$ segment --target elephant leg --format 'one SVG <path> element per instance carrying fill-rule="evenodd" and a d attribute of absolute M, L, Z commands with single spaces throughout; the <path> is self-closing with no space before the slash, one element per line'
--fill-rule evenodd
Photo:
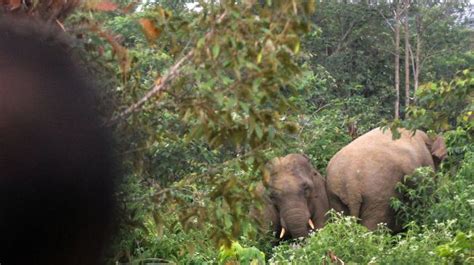
<path fill-rule="evenodd" d="M 355 217 L 360 218 L 360 211 L 362 204 L 362 203 L 357 201 L 349 204 L 349 211 L 350 215 Z"/>
<path fill-rule="evenodd" d="M 329 196 L 329 200 L 331 208 L 338 212 L 342 212 L 343 214 L 347 216 L 349 215 L 358 218 L 360 217 L 360 210 L 362 205 L 362 201 L 360 196 L 355 195 L 355 196 L 350 197 L 350 200 L 346 203 L 336 195 L 332 195 L 334 196 Z"/>
<path fill-rule="evenodd" d="M 345 215 L 348 215 L 349 213 L 349 209 L 341 200 L 337 195 L 333 194 L 329 194 L 328 197 L 330 208 L 334 209 L 337 212 L 341 212 Z"/>
<path fill-rule="evenodd" d="M 365 203 L 361 210 L 361 224 L 365 226 L 370 230 L 373 230 L 377 229 L 378 225 L 382 223 L 387 225 L 387 227 L 393 230 L 394 226 L 393 210 L 391 208 L 388 201 L 383 201 L 376 199 L 378 200 L 369 200 Z"/>
<path fill-rule="evenodd" d="M 363 200 L 361 195 L 353 192 L 349 194 L 348 201 L 347 206 L 348 204 L 349 213 L 350 215 L 355 217 L 357 218 L 361 218 L 361 209 L 363 205 Z"/>

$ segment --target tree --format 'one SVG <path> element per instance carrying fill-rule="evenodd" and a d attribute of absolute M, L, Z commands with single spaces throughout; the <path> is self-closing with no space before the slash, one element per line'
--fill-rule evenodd
<path fill-rule="evenodd" d="M 414 27 L 415 31 L 413 33 L 416 46 L 415 51 L 410 50 L 410 59 L 412 63 L 414 83 L 414 90 L 418 89 L 422 76 L 430 76 L 434 79 L 450 78 L 458 69 L 468 66 L 464 64 L 457 65 L 447 72 L 443 73 L 433 64 L 439 64 L 435 61 L 438 57 L 449 58 L 458 58 L 460 54 L 468 50 L 466 43 L 468 43 L 468 35 L 465 28 L 457 21 L 461 16 L 469 2 L 461 0 L 461 1 L 438 2 L 432 3 L 418 2 L 412 4 L 412 12 Z"/>
<path fill-rule="evenodd" d="M 376 114 L 387 118 L 393 114 L 393 101 L 395 93 L 393 86 L 393 57 L 386 48 L 392 46 L 391 40 L 387 36 L 387 30 L 384 19 L 380 15 L 377 8 L 385 8 L 386 6 L 380 7 L 361 1 L 344 3 L 335 1 L 318 1 L 316 12 L 312 17 L 316 27 L 316 31 L 305 39 L 304 48 L 309 59 L 305 62 L 311 65 L 314 72 L 321 73 L 321 67 L 328 71 L 334 79 L 331 83 L 331 89 L 322 93 L 318 93 L 317 109 L 326 105 L 333 106 L 338 105 L 344 114 L 348 116 L 348 123 L 356 122 L 360 124 L 377 123 L 367 115 L 367 106 L 373 107 Z M 350 100 L 342 100 L 340 105 L 336 101 L 341 98 L 350 98 Z"/>
<path fill-rule="evenodd" d="M 405 70 L 404 68 L 405 76 L 405 108 L 409 107 L 410 101 L 410 60 L 409 51 L 411 50 L 410 45 L 409 19 L 408 10 L 405 13 L 405 14 L 403 22 L 404 28 L 404 37 L 405 43 L 404 47 L 405 61 Z M 405 0 L 404 3 L 407 7 L 407 9 L 411 6 L 410 0 Z"/>
<path fill-rule="evenodd" d="M 394 119 L 399 119 L 399 115 L 400 111 L 399 112 L 400 100 L 400 78 L 399 76 L 400 72 L 399 67 L 400 69 L 400 22 L 403 11 L 398 1 L 396 1 L 396 5 L 394 13 L 394 17 L 395 21 L 394 26 L 395 44 L 394 42 L 395 48 L 395 56 L 394 60 L 395 75 L 394 73 L 395 79 L 395 90 L 396 94 L 395 105 L 395 110 Z"/>
<path fill-rule="evenodd" d="M 439 64 L 433 62 L 439 57 L 449 58 L 450 56 L 459 57 L 459 50 L 467 51 L 468 47 L 463 39 L 469 35 L 461 33 L 465 30 L 460 23 L 456 21 L 462 13 L 466 5 L 466 1 L 440 2 L 414 2 L 407 0 L 395 1 L 389 6 L 389 10 L 382 4 L 376 5 L 379 12 L 385 19 L 386 23 L 393 32 L 394 36 L 393 39 L 395 63 L 394 64 L 394 84 L 396 93 L 395 104 L 395 117 L 399 117 L 399 107 L 400 95 L 399 91 L 400 81 L 399 75 L 400 69 L 400 24 L 403 24 L 405 45 L 404 44 L 405 59 L 404 57 L 405 89 L 404 97 L 405 99 L 405 107 L 409 106 L 410 102 L 410 64 L 411 62 L 415 89 L 419 87 L 420 79 L 425 75 L 429 75 L 434 74 L 433 78 L 439 79 L 438 73 L 440 73 Z M 458 69 L 465 67 L 465 63 L 452 68 L 448 72 L 443 74 L 443 78 L 448 78 Z M 416 45 L 415 53 L 412 51 L 410 42 L 413 35 Z M 423 75 L 423 71 L 428 61 L 432 61 L 429 65 L 430 71 Z M 415 32 L 410 31 L 411 28 L 415 28 Z M 410 27 L 410 23 L 415 24 Z M 392 14 L 388 12 L 390 9 Z"/>
<path fill-rule="evenodd" d="M 221 244 L 230 243 L 230 239 L 252 232 L 252 227 L 248 225 L 248 209 L 257 199 L 253 184 L 260 179 L 259 170 L 266 160 L 265 153 L 272 147 L 283 143 L 283 134 L 296 132 L 297 125 L 289 115 L 297 108 L 287 99 L 295 93 L 296 79 L 302 71 L 298 61 L 301 48 L 301 36 L 312 29 L 307 16 L 313 12 L 314 4 L 311 0 L 304 3 L 277 1 L 262 5 L 256 1 L 237 3 L 233 1 L 203 2 L 202 11 L 182 10 L 174 12 L 159 3 L 148 3 L 142 11 L 115 18 L 114 14 L 123 12 L 124 7 L 120 6 L 108 17 L 101 13 L 94 16 L 79 13 L 67 23 L 67 28 L 85 36 L 80 41 L 95 54 L 101 54 L 103 60 L 118 60 L 121 66 L 114 65 L 120 80 L 113 88 L 121 103 L 106 125 L 115 127 L 121 138 L 124 158 L 131 166 L 127 169 L 131 177 L 150 184 L 151 194 L 143 199 L 155 202 L 142 208 L 135 206 L 146 216 L 152 216 L 159 231 L 167 223 L 163 220 L 171 214 L 186 228 L 213 225 L 211 237 Z M 175 155 L 186 162 L 176 162 Z"/>
<path fill-rule="evenodd" d="M 395 100 L 394 113 L 394 119 L 399 119 L 400 113 L 400 25 L 402 24 L 402 20 L 403 16 L 407 17 L 407 14 L 410 2 L 409 0 L 404 0 L 401 2 L 397 0 L 393 2 L 392 10 L 393 16 L 393 25 L 392 27 L 390 19 L 386 17 L 383 13 L 383 11 L 379 11 L 381 15 L 385 18 L 386 22 L 392 30 L 394 35 L 394 81 L 394 85 L 396 96 Z M 409 41 L 407 35 L 405 35 L 405 42 Z M 406 79 L 406 85 L 410 86 L 409 85 L 409 81 L 408 83 Z M 405 66 L 405 71 L 407 68 Z"/>

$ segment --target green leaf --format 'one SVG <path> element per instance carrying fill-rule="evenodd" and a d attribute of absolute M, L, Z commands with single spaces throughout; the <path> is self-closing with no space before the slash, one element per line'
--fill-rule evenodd
<path fill-rule="evenodd" d="M 212 50 L 212 55 L 215 60 L 219 55 L 220 51 L 220 46 L 216 44 L 217 45 L 213 45 Z"/>
<path fill-rule="evenodd" d="M 258 139 L 262 139 L 263 136 L 263 132 L 262 127 L 257 124 L 256 123 L 255 130 L 256 134 L 258 138 Z"/>
<path fill-rule="evenodd" d="M 263 56 L 263 52 L 261 51 L 260 51 L 257 56 L 257 64 L 260 64 L 262 60 Z"/>

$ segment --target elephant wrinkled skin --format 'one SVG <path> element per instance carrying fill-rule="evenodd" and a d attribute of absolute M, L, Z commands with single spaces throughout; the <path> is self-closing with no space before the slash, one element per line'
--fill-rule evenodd
<path fill-rule="evenodd" d="M 426 166 L 434 168 L 446 155 L 446 147 L 442 137 L 438 137 L 434 140 L 430 139 L 424 132 L 417 130 L 415 134 L 408 130 L 399 128 L 402 137 L 393 141 L 391 132 L 388 128 L 384 133 L 380 128 L 376 128 L 358 138 L 340 150 L 330 161 L 327 168 L 327 181 L 326 185 L 330 207 L 359 218 L 361 223 L 373 231 L 379 223 L 384 223 L 394 232 L 400 231 L 401 227 L 395 223 L 393 210 L 390 206 L 390 198 L 399 196 L 395 189 L 398 182 L 402 181 L 404 176 L 412 173 L 416 168 Z"/>
<path fill-rule="evenodd" d="M 324 180 L 318 172 L 313 167 L 310 161 L 306 156 L 299 154 L 290 154 L 284 157 L 277 157 L 268 162 L 264 171 L 264 182 L 267 191 L 264 197 L 266 202 L 265 213 L 265 218 L 271 221 L 273 230 L 279 238 L 294 238 L 306 236 L 311 229 L 321 228 L 325 222 L 325 215 L 328 210 L 328 202 L 326 193 Z"/>

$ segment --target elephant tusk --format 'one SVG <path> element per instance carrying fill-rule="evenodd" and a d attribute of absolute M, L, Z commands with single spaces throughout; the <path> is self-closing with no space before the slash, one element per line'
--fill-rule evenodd
<path fill-rule="evenodd" d="M 315 227 L 311 219 L 310 220 L 309 218 L 308 223 L 311 228 L 312 229 L 313 229 L 314 231 Z"/>
<path fill-rule="evenodd" d="M 280 239 L 284 237 L 283 236 L 285 235 L 285 228 L 282 228 L 281 232 L 279 236 Z"/>

